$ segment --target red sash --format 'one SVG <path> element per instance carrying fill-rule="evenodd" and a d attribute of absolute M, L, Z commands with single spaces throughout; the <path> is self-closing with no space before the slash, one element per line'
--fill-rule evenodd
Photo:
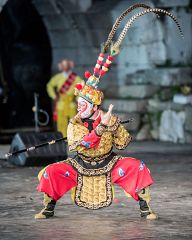
<path fill-rule="evenodd" d="M 72 72 L 68 77 L 64 84 L 62 85 L 59 91 L 62 95 L 63 94 L 67 92 L 75 80 L 75 79 L 77 75 L 77 74 Z"/>

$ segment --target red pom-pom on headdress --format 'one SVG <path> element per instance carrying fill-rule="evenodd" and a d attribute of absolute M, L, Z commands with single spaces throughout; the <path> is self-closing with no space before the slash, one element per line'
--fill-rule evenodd
<path fill-rule="evenodd" d="M 85 78 L 89 79 L 88 78 L 92 75 L 91 74 L 89 71 L 85 71 L 85 75 L 84 73 Z"/>
<path fill-rule="evenodd" d="M 102 61 L 97 60 L 97 64 L 101 65 L 102 63 Z"/>
<path fill-rule="evenodd" d="M 79 90 L 79 91 L 83 88 L 82 84 L 78 83 L 75 85 L 75 88 Z"/>
<path fill-rule="evenodd" d="M 106 63 L 105 62 L 104 67 L 108 68 L 109 66 L 110 65 Z"/>
<path fill-rule="evenodd" d="M 94 73 L 99 72 L 99 68 L 94 68 Z"/>
<path fill-rule="evenodd" d="M 106 72 L 104 70 L 100 70 L 99 75 L 100 73 L 100 76 L 104 75 Z"/>
<path fill-rule="evenodd" d="M 109 61 L 113 61 L 113 57 L 112 56 L 108 56 L 107 58 Z"/>

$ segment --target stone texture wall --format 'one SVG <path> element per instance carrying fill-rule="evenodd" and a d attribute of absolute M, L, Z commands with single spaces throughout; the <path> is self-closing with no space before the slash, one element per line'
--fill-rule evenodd
<path fill-rule="evenodd" d="M 75 61 L 76 66 L 75 70 L 81 75 L 84 76 L 85 69 L 92 70 L 94 66 L 98 56 L 100 48 L 100 44 L 105 40 L 108 34 L 109 30 L 112 24 L 111 10 L 115 4 L 116 1 L 105 1 L 103 8 L 103 4 L 97 3 L 92 7 L 90 1 L 64 1 L 66 0 L 60 1 L 34 0 L 33 2 L 43 19 L 48 31 L 52 45 L 53 62 L 52 67 L 53 72 L 58 70 L 56 68 L 58 62 L 63 58 L 69 58 Z M 116 78 L 113 74 L 113 79 L 117 79 Z M 115 66 L 112 71 L 115 72 Z M 112 5 L 108 4 L 111 2 Z M 112 73 L 109 74 L 111 77 Z M 105 87 L 105 84 L 102 85 Z"/>
<path fill-rule="evenodd" d="M 127 125 L 137 140 L 152 139 L 159 139 L 159 128 L 163 111 L 167 109 L 185 113 L 185 119 L 184 128 L 185 136 L 182 142 L 192 142 L 192 123 L 191 116 L 192 108 L 191 104 L 183 104 L 173 103 L 173 98 L 175 93 L 180 93 L 180 86 L 183 84 L 192 85 L 192 73 L 191 69 L 192 61 L 192 8 L 190 0 L 154 0 L 145 2 L 150 5 L 163 8 L 173 13 L 178 18 L 184 33 L 184 40 L 180 37 L 179 32 L 174 22 L 169 17 L 163 17 L 158 20 L 154 14 L 148 14 L 138 19 L 132 26 L 124 40 L 122 52 L 116 58 L 111 69 L 103 78 L 100 86 L 104 90 L 106 98 L 103 108 L 107 109 L 109 103 L 113 102 L 115 111 L 125 119 L 130 117 L 135 120 Z M 85 70 L 92 70 L 95 64 L 99 51 L 100 45 L 106 38 L 116 18 L 129 6 L 137 2 L 133 0 L 119 0 L 94 1 L 88 0 L 84 1 L 70 0 L 33 0 L 33 3 L 41 16 L 48 31 L 52 47 L 52 54 L 53 58 L 52 71 L 54 74 L 58 62 L 63 58 L 69 58 L 75 61 L 76 65 L 76 72 L 82 76 Z M 7 1 L 5 0 L 0 0 L 0 10 Z"/>
<path fill-rule="evenodd" d="M 157 7 L 165 8 L 167 10 L 173 12 L 181 24 L 184 35 L 184 39 L 181 38 L 175 24 L 170 18 L 166 17 L 161 20 L 157 19 L 154 15 L 141 17 L 133 26 L 124 42 L 124 50 L 118 57 L 118 79 L 119 87 L 112 87 L 108 93 L 108 97 L 112 99 L 106 99 L 104 106 L 106 108 L 112 100 L 116 110 L 125 118 L 132 117 L 135 113 L 134 121 L 127 126 L 132 132 L 136 139 L 141 140 L 146 140 L 153 139 L 157 140 L 160 138 L 159 129 L 162 128 L 162 113 L 167 110 L 171 110 L 177 113 L 184 113 L 185 120 L 182 126 L 184 135 L 181 139 L 177 138 L 172 141 L 192 143 L 191 139 L 192 129 L 192 122 L 190 115 L 192 109 L 191 104 L 181 104 L 173 102 L 174 94 L 182 94 L 181 86 L 185 84 L 192 87 L 192 71 L 191 67 L 192 61 L 192 16 L 189 1 L 153 1 Z M 114 20 L 125 8 L 125 1 L 120 1 L 114 12 Z M 178 131 L 177 126 L 171 130 L 173 135 Z M 119 99 L 113 100 L 114 96 Z"/>

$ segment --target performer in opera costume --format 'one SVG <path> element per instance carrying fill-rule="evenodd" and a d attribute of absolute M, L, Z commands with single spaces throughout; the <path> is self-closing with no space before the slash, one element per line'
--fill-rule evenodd
<path fill-rule="evenodd" d="M 57 131 L 60 131 L 63 135 L 65 138 L 67 135 L 67 128 L 69 121 L 69 119 L 75 116 L 77 112 L 76 110 L 76 106 L 74 96 L 74 88 L 75 84 L 82 81 L 82 79 L 75 73 L 71 70 L 74 68 L 74 62 L 66 59 L 63 59 L 58 65 L 58 69 L 62 72 L 57 74 L 51 78 L 47 85 L 47 91 L 50 98 L 54 101 L 53 112 L 53 120 L 56 124 L 57 128 Z"/>
<path fill-rule="evenodd" d="M 85 72 L 86 81 L 75 85 L 75 93 L 78 98 L 78 114 L 70 120 L 67 131 L 67 137 L 69 148 L 73 155 L 60 162 L 49 165 L 40 172 L 38 176 L 40 182 L 37 190 L 44 193 L 44 207 L 41 212 L 35 215 L 36 219 L 48 218 L 53 216 L 56 203 L 67 191 L 72 190 L 73 199 L 76 205 L 90 209 L 97 209 L 109 206 L 112 203 L 114 195 L 113 185 L 116 184 L 122 188 L 127 196 L 130 196 L 139 202 L 141 217 L 152 220 L 159 218 L 152 210 L 149 205 L 150 199 L 149 187 L 153 182 L 150 172 L 143 161 L 130 157 L 125 157 L 116 154 L 113 150 L 115 148 L 119 150 L 126 148 L 131 139 L 129 132 L 123 126 L 120 119 L 112 113 L 113 105 L 109 106 L 108 112 L 103 112 L 100 107 L 103 99 L 103 93 L 99 90 L 98 85 L 101 78 L 108 70 L 113 60 L 114 56 L 119 53 L 120 46 L 123 39 L 134 20 L 143 15 L 148 13 L 165 14 L 172 18 L 180 29 L 180 27 L 175 17 L 167 11 L 160 9 L 152 9 L 143 4 L 135 4 L 126 10 L 116 21 L 106 41 L 103 46 L 92 75 L 90 72 Z M 115 32 L 122 19 L 132 10 L 138 7 L 143 7 L 148 9 L 133 16 L 126 24 L 117 41 L 112 44 L 112 39 Z M 105 59 L 105 53 L 110 51 L 109 55 Z"/>

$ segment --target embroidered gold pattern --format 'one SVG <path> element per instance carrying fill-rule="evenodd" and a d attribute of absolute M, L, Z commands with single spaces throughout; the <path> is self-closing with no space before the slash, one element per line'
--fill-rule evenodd
<path fill-rule="evenodd" d="M 106 130 L 112 132 L 116 131 L 120 124 L 120 119 L 116 116 L 112 115 L 109 125 L 109 127 L 108 125 Z"/>
<path fill-rule="evenodd" d="M 94 209 L 94 210 L 105 207 L 109 206 L 112 202 L 113 197 L 111 179 L 111 174 L 110 172 L 104 175 L 89 177 L 78 174 L 78 178 L 75 196 L 75 202 L 78 206 L 90 209 Z"/>
<path fill-rule="evenodd" d="M 77 141 L 73 143 L 69 146 L 69 151 L 71 151 L 77 147 L 78 146 L 79 146 L 82 140 L 78 141 Z"/>
<path fill-rule="evenodd" d="M 87 128 L 81 125 L 77 124 L 69 124 L 68 129 L 68 138 L 69 150 L 72 151 L 76 151 L 79 153 L 92 158 L 101 156 L 102 155 L 106 154 L 111 150 L 112 146 L 113 137 L 112 136 L 112 132 L 104 132 L 102 136 L 101 137 L 100 142 L 97 148 L 97 150 L 96 152 L 94 148 L 90 148 L 88 149 L 83 146 L 81 146 L 79 145 L 85 135 L 89 133 Z"/>
<path fill-rule="evenodd" d="M 116 131 L 114 132 L 113 139 L 113 146 L 114 144 L 116 148 L 120 150 L 123 149 L 125 149 L 130 141 L 131 141 L 132 138 L 128 132 L 124 127 L 123 125 L 120 125 Z"/>
<path fill-rule="evenodd" d="M 123 157 L 121 156 L 114 156 L 110 162 L 105 166 L 101 168 L 95 169 L 87 169 L 81 166 L 75 159 L 71 158 L 67 158 L 66 161 L 66 162 L 72 166 L 76 169 L 77 169 L 78 173 L 79 173 L 86 176 L 97 176 L 102 175 L 106 173 L 111 171 L 112 167 L 113 168 L 117 161 L 121 159 Z"/>
<path fill-rule="evenodd" d="M 101 124 L 99 124 L 95 129 L 95 131 L 98 136 L 102 136 L 102 135 L 106 130 L 107 128 L 108 127 Z"/>
<path fill-rule="evenodd" d="M 115 116 L 112 115 L 109 126 L 108 126 L 106 131 L 102 134 L 99 145 L 98 146 L 96 152 L 94 148 L 88 148 L 88 149 L 83 146 L 80 146 L 80 143 L 85 135 L 89 133 L 88 129 L 79 123 L 78 124 L 76 120 L 72 119 L 70 123 L 69 122 L 67 134 L 68 138 L 69 150 L 72 151 L 76 151 L 81 154 L 88 156 L 92 158 L 98 157 L 102 155 L 107 154 L 111 149 L 113 144 L 113 140 L 114 136 L 113 135 L 113 131 L 117 131 L 121 124 L 119 125 L 120 119 Z"/>
<path fill-rule="evenodd" d="M 68 127 L 68 131 L 67 135 L 68 137 L 69 151 L 76 151 L 79 156 L 86 164 L 90 164 L 90 169 L 82 166 L 78 161 L 78 159 L 72 158 L 68 158 L 63 162 L 65 162 L 73 167 L 78 171 L 78 175 L 76 191 L 75 196 L 75 203 L 79 206 L 84 207 L 90 209 L 96 209 L 108 206 L 111 204 L 113 195 L 112 193 L 111 176 L 111 171 L 117 162 L 123 158 L 120 156 L 113 156 L 111 160 L 105 163 L 105 160 L 110 156 L 112 149 L 113 145 L 115 145 L 117 149 L 121 149 L 125 148 L 131 139 L 129 134 L 124 127 L 120 123 L 120 119 L 112 114 L 108 127 L 107 125 L 106 127 L 101 124 L 99 124 L 95 130 L 97 135 L 101 136 L 99 144 L 96 149 L 94 148 L 86 148 L 80 145 L 80 143 L 85 135 L 89 133 L 88 129 L 84 127 L 80 119 L 75 119 L 71 121 Z M 106 164 L 105 166 L 99 167 L 95 169 L 91 169 L 91 165 L 94 166 L 101 163 L 102 164 Z"/>
<path fill-rule="evenodd" d="M 128 145 L 132 139 L 133 138 L 129 135 L 125 142 L 123 143 L 125 144 L 120 144 L 114 143 L 115 147 L 119 150 L 125 149 Z"/>

